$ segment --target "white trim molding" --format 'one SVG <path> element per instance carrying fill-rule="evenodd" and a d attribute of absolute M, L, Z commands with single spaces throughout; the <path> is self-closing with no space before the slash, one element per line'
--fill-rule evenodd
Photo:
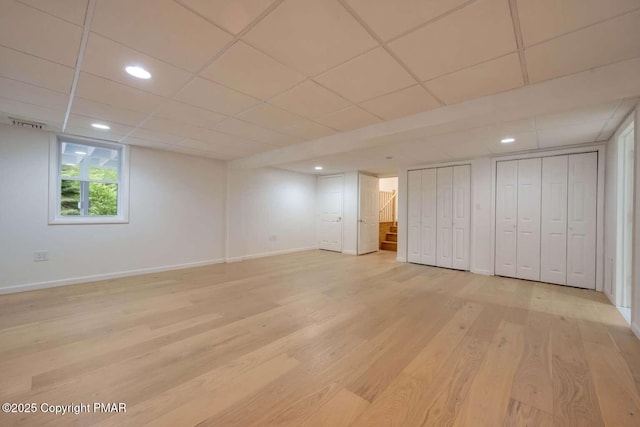
<path fill-rule="evenodd" d="M 111 279 L 155 273 L 176 270 L 198 267 L 216 264 L 224 263 L 226 259 L 213 259 L 180 264 L 170 265 L 109 273 L 77 277 L 25 284 L 16 285 L 0 288 L 0 295 L 64 286 L 85 283 L 100 281 Z"/>

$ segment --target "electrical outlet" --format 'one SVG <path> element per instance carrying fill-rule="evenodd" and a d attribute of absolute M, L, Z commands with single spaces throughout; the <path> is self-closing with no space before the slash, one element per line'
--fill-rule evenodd
<path fill-rule="evenodd" d="M 43 251 L 35 251 L 34 254 L 34 262 L 38 262 L 47 261 L 49 260 L 48 255 L 48 251 Z"/>

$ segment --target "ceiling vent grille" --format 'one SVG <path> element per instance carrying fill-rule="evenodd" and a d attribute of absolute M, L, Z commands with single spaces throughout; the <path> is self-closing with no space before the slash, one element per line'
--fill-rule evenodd
<path fill-rule="evenodd" d="M 25 120 L 9 117 L 9 118 L 14 126 L 26 128 L 36 130 L 42 130 L 46 128 L 46 125 L 41 123 L 27 121 Z"/>

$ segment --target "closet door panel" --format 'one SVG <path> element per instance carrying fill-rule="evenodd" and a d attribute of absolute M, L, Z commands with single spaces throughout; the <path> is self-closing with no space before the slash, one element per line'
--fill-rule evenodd
<path fill-rule="evenodd" d="M 420 225 L 421 229 L 420 242 L 420 263 L 428 265 L 436 265 L 436 250 L 437 200 L 437 174 L 436 169 L 425 169 L 421 171 L 421 218 Z"/>
<path fill-rule="evenodd" d="M 568 156 L 554 156 L 543 158 L 542 162 L 542 203 L 541 226 L 541 281 L 556 284 L 565 285 L 567 276 L 567 260 L 566 256 L 567 248 L 567 192 Z"/>
<path fill-rule="evenodd" d="M 408 262 L 416 263 L 420 263 L 420 231 L 421 209 L 421 170 L 412 170 L 408 172 L 408 213 L 407 258 Z"/>
<path fill-rule="evenodd" d="M 517 220 L 517 194 L 518 160 L 497 162 L 496 171 L 496 224 L 495 247 L 495 274 L 510 277 L 516 277 L 516 260 L 517 240 L 516 236 Z"/>
<path fill-rule="evenodd" d="M 471 169 L 470 165 L 453 166 L 453 197 L 452 216 L 453 220 L 452 253 L 452 267 L 456 269 L 465 270 L 469 270 L 470 220 L 470 189 Z"/>
<path fill-rule="evenodd" d="M 516 278 L 540 281 L 540 236 L 541 196 L 541 177 L 542 159 L 538 158 L 518 160 L 518 191 L 517 254 L 517 265 Z"/>
<path fill-rule="evenodd" d="M 597 153 L 587 153 L 583 154 L 570 155 L 568 159 L 568 198 L 567 263 L 567 285 L 584 288 L 595 289 L 596 239 L 596 211 L 597 189 Z"/>
<path fill-rule="evenodd" d="M 453 203 L 452 199 L 453 195 L 453 167 L 437 168 L 437 238 L 436 246 L 437 250 L 436 265 L 440 267 L 452 268 L 452 211 Z"/>

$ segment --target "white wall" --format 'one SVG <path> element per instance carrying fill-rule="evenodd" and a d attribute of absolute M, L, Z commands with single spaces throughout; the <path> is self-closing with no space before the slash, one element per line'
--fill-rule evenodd
<path fill-rule="evenodd" d="M 604 253 L 604 291 L 612 303 L 615 304 L 614 297 L 614 289 L 616 280 L 617 260 L 617 229 L 618 223 L 617 219 L 618 211 L 617 207 L 618 201 L 617 197 L 618 177 L 618 154 L 619 146 L 617 134 L 607 143 L 606 151 L 605 186 L 605 231 L 604 240 L 605 244 Z"/>
<path fill-rule="evenodd" d="M 228 175 L 228 219 L 227 260 L 234 261 L 255 257 L 317 248 L 316 217 L 316 176 L 271 168 L 251 169 L 230 169 Z"/>
<path fill-rule="evenodd" d="M 471 244 L 470 271 L 480 274 L 491 274 L 492 261 L 490 248 L 491 236 L 491 159 L 487 157 L 464 162 L 456 162 L 455 164 L 471 164 L 471 192 L 472 196 L 471 205 Z M 399 173 L 399 197 L 398 250 L 397 259 L 402 262 L 406 261 L 407 237 L 407 169 L 402 169 Z M 440 164 L 426 167 L 447 166 L 455 163 Z"/>
<path fill-rule="evenodd" d="M 397 191 L 398 189 L 398 178 L 396 177 L 390 177 L 386 178 L 380 178 L 379 181 L 379 190 L 381 191 L 385 191 L 390 192 L 394 190 Z"/>
<path fill-rule="evenodd" d="M 226 181 L 226 166 L 223 162 L 179 154 L 131 146 L 130 183 L 130 222 L 126 224 L 80 225 L 48 225 L 48 182 L 49 134 L 0 125 L 0 293 L 30 287 L 34 288 L 121 275 L 129 273 L 222 261 L 225 257 L 224 248 Z M 50 261 L 33 263 L 33 252 L 37 250 L 48 250 Z"/>

